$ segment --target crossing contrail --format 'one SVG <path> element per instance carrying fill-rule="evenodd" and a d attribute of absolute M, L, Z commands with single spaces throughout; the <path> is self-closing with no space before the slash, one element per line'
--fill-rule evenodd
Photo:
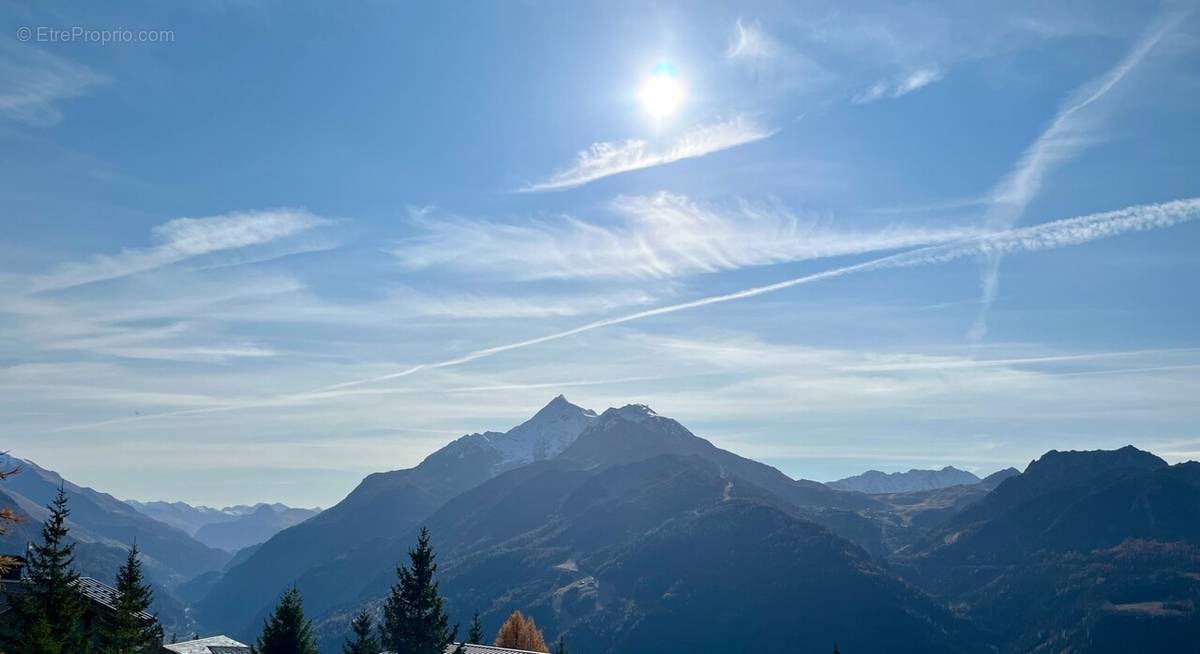
<path fill-rule="evenodd" d="M 636 312 L 592 322 L 566 330 L 517 342 L 476 350 L 458 357 L 434 363 L 420 364 L 394 373 L 327 386 L 319 390 L 327 391 L 402 378 L 425 370 L 455 366 L 504 352 L 556 340 L 599 329 L 652 317 L 771 293 L 798 286 L 851 274 L 886 269 L 936 264 L 974 256 L 991 256 L 1023 252 L 1035 252 L 1078 244 L 1131 232 L 1168 227 L 1200 217 L 1200 197 L 1157 204 L 1144 205 L 984 235 L 947 244 L 925 247 L 857 264 L 820 272 L 771 284 Z"/>
<path fill-rule="evenodd" d="M 1138 205 L 1118 210 L 1059 220 L 1028 227 L 987 234 L 946 244 L 924 247 L 859 263 L 765 285 L 636 312 L 591 322 L 569 329 L 533 338 L 476 350 L 451 359 L 416 365 L 393 373 L 345 382 L 305 392 L 218 406 L 183 410 L 62 427 L 54 431 L 67 431 L 134 421 L 295 404 L 337 397 L 339 390 L 407 377 L 423 371 L 456 366 L 502 353 L 553 341 L 604 328 L 654 317 L 768 294 L 803 285 L 859 273 L 940 264 L 970 257 L 988 257 L 1020 253 L 1031 253 L 1071 246 L 1130 233 L 1165 228 L 1200 219 L 1200 196 L 1156 204 Z"/>
<path fill-rule="evenodd" d="M 1087 131 L 1081 128 L 1081 112 L 1101 99 L 1137 68 L 1163 37 L 1184 18 L 1184 12 L 1167 14 L 1154 22 L 1115 66 L 1103 75 L 1077 90 L 1059 110 L 1049 125 L 1027 149 L 1014 169 L 993 192 L 993 205 L 984 219 L 986 227 L 994 229 L 1013 229 L 1031 201 L 1039 194 L 1046 175 L 1072 158 L 1090 141 Z M 986 333 L 987 315 L 998 294 L 999 274 L 1002 253 L 991 253 L 986 256 L 981 269 L 982 296 L 979 312 L 968 334 L 969 340 L 978 343 Z"/>

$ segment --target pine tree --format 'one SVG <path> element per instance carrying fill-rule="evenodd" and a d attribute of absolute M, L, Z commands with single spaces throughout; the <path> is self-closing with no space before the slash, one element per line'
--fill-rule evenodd
<path fill-rule="evenodd" d="M 268 620 L 264 621 L 263 631 L 256 644 L 251 649 L 252 654 L 318 654 L 312 631 L 311 621 L 305 618 L 302 599 L 298 590 L 293 586 L 284 595 Z"/>
<path fill-rule="evenodd" d="M 60 486 L 56 497 L 48 507 L 51 513 L 42 527 L 42 542 L 32 546 L 27 559 L 27 580 L 24 593 L 10 597 L 15 638 L 4 645 L 6 654 L 84 654 L 90 651 L 90 638 L 83 626 L 84 600 L 78 588 L 79 575 L 72 570 L 74 559 L 74 544 L 67 540 L 69 531 L 66 521 L 70 513 L 64 488 Z"/>
<path fill-rule="evenodd" d="M 135 543 L 129 549 L 126 562 L 118 571 L 116 585 L 115 612 L 104 619 L 100 627 L 100 653 L 105 654 L 158 654 L 163 638 L 162 630 L 156 621 L 142 616 L 149 608 L 153 599 L 152 589 L 143 581 L 142 565 L 138 557 L 138 550 Z"/>
<path fill-rule="evenodd" d="M 483 641 L 484 640 L 482 623 L 477 609 L 474 613 L 469 629 L 468 637 L 466 642 L 474 644 L 484 644 Z"/>
<path fill-rule="evenodd" d="M 838 646 L 836 642 L 835 643 L 833 651 L 833 654 L 840 654 L 840 651 Z"/>
<path fill-rule="evenodd" d="M 370 614 L 364 609 L 352 619 L 351 627 L 354 635 L 353 640 L 348 639 L 343 646 L 343 654 L 379 654 L 382 648 L 374 634 L 373 621 Z"/>
<path fill-rule="evenodd" d="M 457 640 L 458 624 L 450 629 L 437 584 L 433 579 L 437 568 L 427 529 L 421 528 L 416 549 L 409 549 L 410 566 L 397 566 L 398 582 L 393 586 L 384 606 L 384 621 L 380 631 L 382 643 L 386 649 L 407 654 L 442 654 L 446 646 Z"/>
<path fill-rule="evenodd" d="M 549 652 L 543 635 L 532 618 L 525 617 L 520 611 L 514 611 L 502 626 L 494 643 L 495 646 L 539 652 Z"/>
<path fill-rule="evenodd" d="M 568 649 L 565 642 L 565 638 L 561 635 L 560 635 L 556 642 L 553 654 L 569 654 Z"/>

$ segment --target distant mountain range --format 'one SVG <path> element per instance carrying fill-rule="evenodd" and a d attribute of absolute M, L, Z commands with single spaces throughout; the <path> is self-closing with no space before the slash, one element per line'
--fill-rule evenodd
<path fill-rule="evenodd" d="M 439 558 L 441 588 L 453 619 L 464 623 L 478 609 L 490 634 L 514 608 L 533 616 L 551 639 L 564 634 L 574 650 L 598 654 L 638 651 L 720 652 L 770 650 L 824 651 L 835 640 L 845 652 L 1085 652 L 1186 651 L 1200 639 L 1200 463 L 1171 464 L 1130 446 L 1117 451 L 1049 452 L 1021 472 L 1008 468 L 983 479 L 953 468 L 893 474 L 869 473 L 827 484 L 790 478 L 774 468 L 718 448 L 644 405 L 629 405 L 597 414 L 558 397 L 527 421 L 506 432 L 468 433 L 411 468 L 369 475 L 340 503 L 239 551 L 236 558 L 191 539 L 252 518 L 286 515 L 286 507 L 210 509 L 163 503 L 138 504 L 187 530 L 150 520 L 149 531 L 196 555 L 216 553 L 204 566 L 159 552 L 151 558 L 156 574 L 189 581 L 170 585 L 168 601 L 209 630 L 251 640 L 278 596 L 293 584 L 301 590 L 324 652 L 338 652 L 351 615 L 361 607 L 376 613 L 420 526 L 429 526 Z M 70 486 L 83 507 L 106 498 L 104 518 L 78 520 L 82 565 L 109 565 L 120 539 L 96 534 L 105 524 L 137 511 L 97 492 Z M 36 501 L 11 493 L 0 501 L 36 511 Z"/>
<path fill-rule="evenodd" d="M 320 509 L 293 508 L 277 503 L 272 504 L 238 505 L 217 509 L 204 506 L 194 506 L 181 502 L 166 502 L 162 501 L 142 502 L 127 499 L 126 503 L 146 515 L 183 530 L 200 542 L 209 546 L 232 552 L 263 542 L 283 529 L 299 523 L 319 513 Z"/>
<path fill-rule="evenodd" d="M 76 567 L 80 573 L 111 583 L 129 545 L 137 542 L 148 578 L 156 590 L 154 610 L 169 631 L 191 633 L 197 626 L 187 615 L 176 589 L 190 580 L 218 573 L 236 559 L 231 552 L 266 540 L 280 530 L 313 516 L 319 510 L 291 509 L 281 504 L 229 507 L 219 510 L 191 506 L 181 503 L 120 501 L 110 495 L 73 483 L 31 461 L 0 453 L 0 469 L 20 468 L 20 472 L 0 484 L 0 506 L 12 507 L 22 519 L 6 535 L 0 535 L 0 552 L 22 554 L 27 544 L 40 539 L 40 525 L 48 515 L 47 506 L 61 485 L 67 494 L 71 513 L 69 521 L 70 535 L 77 544 Z M 205 520 L 194 537 L 181 518 L 200 516 Z"/>
<path fill-rule="evenodd" d="M 135 541 L 163 583 L 169 583 L 193 577 L 204 572 L 221 568 L 231 558 L 229 553 L 204 545 L 180 530 L 146 516 L 127 504 L 107 494 L 66 481 L 58 474 L 31 462 L 0 454 L 0 466 L 8 468 L 20 466 L 22 471 L 4 482 L 3 492 L 11 496 L 21 510 L 39 523 L 47 514 L 46 509 L 61 485 L 65 490 L 70 502 L 72 535 L 79 540 L 119 548 L 126 548 Z"/>
<path fill-rule="evenodd" d="M 186 615 L 184 607 L 171 594 L 170 589 L 185 580 L 223 567 L 231 559 L 229 553 L 201 544 L 184 532 L 142 514 L 129 505 L 101 492 L 75 484 L 32 462 L 0 454 L 0 469 L 21 468 L 20 472 L 0 484 L 0 506 L 12 507 L 22 519 L 8 534 L 0 535 L 0 552 L 23 554 L 28 543 L 40 540 L 40 526 L 49 514 L 46 508 L 61 485 L 68 497 L 71 514 L 68 522 L 71 537 L 77 542 L 76 569 L 82 574 L 112 583 L 130 544 L 137 541 L 147 576 L 156 589 L 156 601 L 153 609 L 168 628 L 182 632 L 195 626 Z"/>
<path fill-rule="evenodd" d="M 829 487 L 839 490 L 860 492 L 870 494 L 882 494 L 931 490 L 953 486 L 977 484 L 982 480 L 971 472 L 960 470 L 951 466 L 946 466 L 939 470 L 928 470 L 912 469 L 906 472 L 886 473 L 873 470 L 854 476 L 827 483 Z"/>

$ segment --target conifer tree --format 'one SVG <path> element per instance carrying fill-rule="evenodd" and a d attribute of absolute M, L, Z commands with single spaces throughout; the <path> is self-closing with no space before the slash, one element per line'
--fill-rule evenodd
<path fill-rule="evenodd" d="M 343 654 L 379 654 L 382 648 L 374 634 L 373 620 L 367 611 L 363 610 L 354 617 L 351 624 L 353 635 L 353 640 L 348 639 L 343 646 Z"/>
<path fill-rule="evenodd" d="M 302 599 L 297 588 L 292 587 L 284 595 L 268 620 L 264 621 L 263 631 L 256 644 L 251 649 L 252 654 L 319 654 L 312 632 L 311 621 L 305 618 Z"/>
<path fill-rule="evenodd" d="M 494 643 L 495 646 L 539 652 L 549 652 L 543 635 L 532 618 L 526 617 L 519 610 L 513 612 L 502 626 Z"/>
<path fill-rule="evenodd" d="M 556 642 L 553 654 L 569 654 L 567 646 L 565 642 L 565 638 L 561 635 L 560 635 Z"/>
<path fill-rule="evenodd" d="M 397 566 L 398 582 L 393 586 L 384 606 L 384 621 L 381 627 L 381 641 L 386 649 L 407 654 L 442 654 L 447 645 L 457 640 L 458 624 L 451 628 L 434 578 L 437 568 L 427 529 L 422 528 L 418 538 L 417 547 L 409 550 L 410 566 Z"/>
<path fill-rule="evenodd" d="M 838 646 L 836 642 L 835 643 L 833 651 L 833 654 L 840 654 L 840 651 Z"/>
<path fill-rule="evenodd" d="M 158 654 L 163 638 L 162 630 L 155 619 L 147 619 L 143 614 L 150 608 L 153 598 L 152 590 L 143 580 L 142 565 L 138 557 L 138 549 L 135 543 L 129 549 L 126 562 L 118 571 L 116 585 L 115 612 L 104 619 L 100 627 L 100 654 Z"/>
<path fill-rule="evenodd" d="M 89 634 L 85 632 L 83 622 L 84 600 L 79 589 L 79 575 L 72 570 L 74 559 L 74 544 L 67 540 L 69 532 L 66 521 L 70 513 L 65 489 L 61 486 L 49 507 L 50 514 L 41 530 L 41 542 L 32 546 L 27 559 L 27 582 L 24 593 L 11 597 L 12 622 L 16 637 L 4 645 L 6 654 L 85 654 L 91 651 Z"/>
<path fill-rule="evenodd" d="M 472 620 L 470 624 L 468 636 L 466 642 L 474 644 L 484 644 L 483 641 L 484 640 L 482 623 L 478 611 L 476 610 L 473 615 Z"/>

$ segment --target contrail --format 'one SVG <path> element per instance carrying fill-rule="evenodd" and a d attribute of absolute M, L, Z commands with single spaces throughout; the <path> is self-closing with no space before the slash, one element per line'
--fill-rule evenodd
<path fill-rule="evenodd" d="M 1200 214 L 1200 197 L 1158 204 L 1138 206 L 991 234 L 943 245 L 931 246 L 767 285 L 637 312 L 592 322 L 563 331 L 517 342 L 473 351 L 459 357 L 435 363 L 417 365 L 395 373 L 343 383 L 319 389 L 325 391 L 401 378 L 429 369 L 454 366 L 508 351 L 552 341 L 603 328 L 652 317 L 771 293 L 797 286 L 860 272 L 941 263 L 972 256 L 988 256 L 1019 252 L 1033 252 L 1079 244 L 1128 232 L 1168 227 L 1194 219 Z"/>
<path fill-rule="evenodd" d="M 1029 204 L 1041 190 L 1045 176 L 1055 167 L 1075 156 L 1089 141 L 1077 126 L 1079 113 L 1102 98 L 1125 79 L 1145 58 L 1161 39 L 1183 19 L 1184 13 L 1169 13 L 1154 22 L 1115 66 L 1100 77 L 1092 80 L 1075 91 L 1058 111 L 1049 125 L 1025 151 L 1014 169 L 998 186 L 993 193 L 993 205 L 985 217 L 985 226 L 991 229 L 1013 229 Z M 968 339 L 977 343 L 985 335 L 987 314 L 998 293 L 999 271 L 1002 254 L 989 254 L 982 265 L 980 310 L 968 334 Z"/>
<path fill-rule="evenodd" d="M 632 313 L 587 323 L 570 329 L 512 343 L 476 350 L 455 358 L 413 366 L 394 373 L 346 382 L 305 392 L 222 406 L 183 410 L 60 428 L 56 431 L 72 430 L 130 421 L 218 412 L 241 409 L 284 405 L 322 398 L 331 391 L 407 377 L 423 371 L 460 365 L 505 352 L 566 338 L 586 332 L 658 316 L 772 293 L 794 287 L 863 272 L 939 264 L 970 257 L 989 256 L 1056 249 L 1129 233 L 1170 227 L 1200 218 L 1200 197 L 1143 205 L 984 235 L 947 244 L 920 248 L 852 265 L 832 269 L 771 284 Z"/>

